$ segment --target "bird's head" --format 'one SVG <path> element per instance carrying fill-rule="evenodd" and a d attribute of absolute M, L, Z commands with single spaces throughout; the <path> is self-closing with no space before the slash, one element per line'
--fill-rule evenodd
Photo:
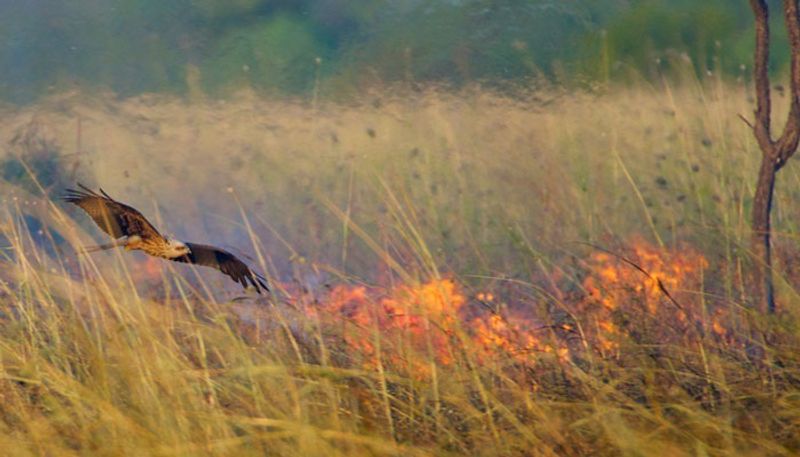
<path fill-rule="evenodd" d="M 175 258 L 190 254 L 191 252 L 190 248 L 183 242 L 178 240 L 170 239 L 168 241 L 168 248 L 167 257 Z"/>

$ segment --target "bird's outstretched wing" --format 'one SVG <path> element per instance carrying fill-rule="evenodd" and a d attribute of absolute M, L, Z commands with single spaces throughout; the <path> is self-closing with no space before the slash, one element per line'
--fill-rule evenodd
<path fill-rule="evenodd" d="M 99 194 L 79 183 L 78 185 L 82 190 L 67 189 L 62 200 L 75 204 L 84 210 L 102 230 L 115 238 L 138 235 L 144 238 L 161 236 L 151 223 L 137 210 L 113 199 L 101 189 Z"/>
<path fill-rule="evenodd" d="M 234 255 L 229 252 L 217 247 L 193 243 L 185 243 L 190 250 L 190 254 L 180 257 L 171 258 L 171 260 L 214 268 L 231 277 L 234 281 L 239 282 L 245 289 L 248 285 L 248 280 L 260 295 L 262 287 L 265 292 L 269 291 L 264 277 L 253 272 L 247 265 Z"/>

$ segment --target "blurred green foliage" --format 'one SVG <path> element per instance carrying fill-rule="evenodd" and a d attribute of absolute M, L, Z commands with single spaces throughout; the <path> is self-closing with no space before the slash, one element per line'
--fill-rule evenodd
<path fill-rule="evenodd" d="M 324 43 L 316 38 L 313 28 L 305 21 L 286 15 L 279 15 L 266 20 L 230 30 L 217 40 L 207 58 L 202 61 L 201 73 L 205 88 L 212 92 L 217 92 L 222 86 L 235 87 L 247 84 L 257 87 L 272 88 L 283 91 L 296 92 L 308 89 L 313 85 L 315 58 L 328 54 L 329 50 Z"/>
<path fill-rule="evenodd" d="M 202 89 L 212 94 L 247 85 L 256 89 L 295 94 L 309 92 L 316 82 L 358 87 L 369 81 L 442 81 L 457 84 L 473 81 L 522 81 L 534 77 L 569 84 L 639 77 L 658 78 L 689 62 L 698 76 L 712 70 L 739 77 L 751 62 L 753 29 L 748 2 L 741 0 L 410 0 L 399 2 L 384 0 L 76 0 L 65 2 L 58 0 L 0 0 L 0 63 L 5 70 L 0 76 L 0 98 L 17 102 L 31 101 L 50 91 L 79 86 L 108 88 L 123 96 L 146 92 L 186 92 L 191 84 L 189 76 L 197 68 Z M 786 68 L 786 42 L 781 30 L 776 30 L 772 67 L 775 72 Z M 770 0 L 776 29 L 781 28 L 779 1 Z"/>
<path fill-rule="evenodd" d="M 594 48 L 588 47 L 594 54 L 584 54 L 585 63 L 594 63 L 598 72 L 595 77 L 619 77 L 632 72 L 650 79 L 670 70 L 676 61 L 693 65 L 699 75 L 712 71 L 721 71 L 729 75 L 740 75 L 751 66 L 752 60 L 754 35 L 751 11 L 747 1 L 715 0 L 674 0 L 668 1 L 645 0 L 633 2 L 621 13 L 610 19 L 605 25 Z M 771 0 L 772 12 L 773 41 L 772 63 L 774 69 L 780 70 L 788 60 L 788 47 L 778 3 Z"/>

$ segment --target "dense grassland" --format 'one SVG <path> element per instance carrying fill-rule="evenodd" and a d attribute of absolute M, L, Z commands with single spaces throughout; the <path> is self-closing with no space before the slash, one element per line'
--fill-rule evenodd
<path fill-rule="evenodd" d="M 0 108 L 2 194 L 0 278 L 0 447 L 5 455 L 791 455 L 800 452 L 800 356 L 797 225 L 800 217 L 798 166 L 790 164 L 780 173 L 774 213 L 779 315 L 759 316 L 749 308 L 749 212 L 759 153 L 747 127 L 737 116 L 753 112 L 748 89 L 740 84 L 689 80 L 678 84 L 573 93 L 550 89 L 510 96 L 479 89 L 377 90 L 351 102 L 279 100 L 243 93 L 228 99 L 141 97 L 120 100 L 108 95 L 63 94 L 32 106 Z M 257 298 L 216 273 L 119 252 L 79 256 L 77 247 L 103 239 L 86 217 L 53 198 L 76 181 L 104 188 L 109 194 L 140 209 L 167 232 L 185 240 L 216 243 L 242 254 L 271 278 L 274 294 Z"/>

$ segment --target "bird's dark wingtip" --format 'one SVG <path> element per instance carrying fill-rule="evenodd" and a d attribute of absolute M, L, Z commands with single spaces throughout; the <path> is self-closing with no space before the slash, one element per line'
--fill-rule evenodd
<path fill-rule="evenodd" d="M 79 182 L 77 184 L 83 191 L 72 191 L 81 195 L 90 197 L 94 197 L 105 198 L 110 200 L 114 200 L 101 188 L 100 189 L 101 194 L 97 192 L 83 184 Z"/>
<path fill-rule="evenodd" d="M 251 281 L 258 294 L 262 294 L 261 290 L 263 289 L 265 293 L 269 293 L 271 291 L 266 284 L 266 279 L 262 276 L 253 272 L 253 277 L 250 278 Z"/>
<path fill-rule="evenodd" d="M 77 185 L 81 190 L 76 189 L 72 188 L 65 188 L 64 193 L 60 198 L 61 200 L 69 202 L 74 203 L 84 198 L 89 197 L 96 195 L 92 190 L 82 184 L 83 183 L 78 182 Z"/>
<path fill-rule="evenodd" d="M 74 203 L 82 199 L 85 195 L 81 192 L 74 189 L 69 188 L 64 190 L 64 194 L 58 197 L 63 201 Z"/>

